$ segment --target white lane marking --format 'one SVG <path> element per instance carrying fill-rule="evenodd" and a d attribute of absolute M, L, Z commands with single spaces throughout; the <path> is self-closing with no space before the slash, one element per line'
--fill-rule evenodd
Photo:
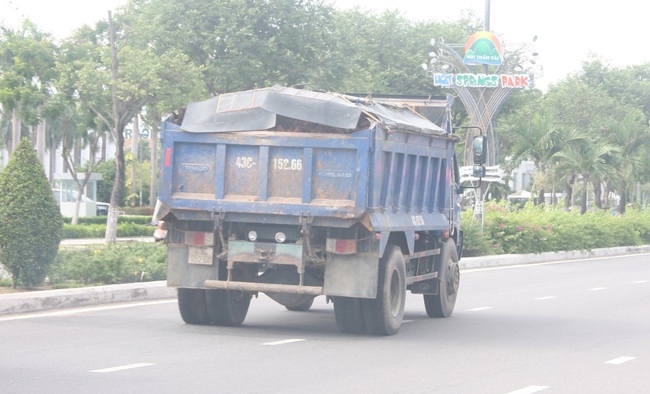
<path fill-rule="evenodd" d="M 412 323 L 414 321 L 412 320 L 403 320 L 402 323 L 404 324 L 408 323 Z"/>
<path fill-rule="evenodd" d="M 176 303 L 177 299 L 170 299 L 168 300 L 154 301 L 133 303 L 93 307 L 67 309 L 51 312 L 42 312 L 19 314 L 4 317 L 0 317 L 0 321 L 7 321 L 28 319 L 45 317 L 60 316 L 66 316 L 75 314 L 100 311 L 118 309 L 161 304 L 172 303 Z"/>
<path fill-rule="evenodd" d="M 588 289 L 590 291 L 598 291 L 605 290 L 608 288 L 604 287 L 597 287 Z"/>
<path fill-rule="evenodd" d="M 286 339 L 288 340 L 283 340 L 279 341 L 264 343 L 261 345 L 268 346 L 273 346 L 292 343 L 298 342 L 305 341 L 305 339 Z"/>
<path fill-rule="evenodd" d="M 542 296 L 544 297 L 533 298 L 536 300 L 545 300 L 557 298 L 557 296 Z"/>
<path fill-rule="evenodd" d="M 507 393 L 510 394 L 530 394 L 538 392 L 549 388 L 549 386 L 529 386 L 524 388 Z"/>
<path fill-rule="evenodd" d="M 132 364 L 114 367 L 95 370 L 91 370 L 90 372 L 104 373 L 113 372 L 131 369 L 149 366 L 156 365 L 152 363 L 135 363 L 137 364 Z"/>
<path fill-rule="evenodd" d="M 606 364 L 618 365 L 635 359 L 638 357 L 633 357 L 623 356 L 604 362 Z"/>
<path fill-rule="evenodd" d="M 632 283 L 636 284 L 648 283 L 648 280 L 639 280 Z"/>
<path fill-rule="evenodd" d="M 470 311 L 480 311 L 492 309 L 495 307 L 489 307 L 485 306 L 487 307 L 480 307 L 469 309 L 467 310 Z"/>
<path fill-rule="evenodd" d="M 465 268 L 461 269 L 461 272 L 468 273 L 486 271 L 499 270 L 503 270 L 517 268 L 523 268 L 539 266 L 562 264 L 578 262 L 592 261 L 599 260 L 610 259 L 614 257 L 619 258 L 635 257 L 647 255 L 650 255 L 650 253 L 636 253 L 638 254 L 625 255 L 584 258 L 562 260 L 556 261 L 535 263 L 521 264 L 516 264 L 504 266 L 489 267 L 483 268 Z"/>

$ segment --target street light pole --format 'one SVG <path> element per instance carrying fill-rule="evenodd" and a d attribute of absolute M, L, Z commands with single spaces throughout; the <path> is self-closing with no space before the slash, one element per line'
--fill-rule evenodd
<path fill-rule="evenodd" d="M 490 30 L 490 0 L 485 0 L 485 4 L 484 25 L 484 30 L 489 32 Z M 488 65 L 483 63 L 482 68 L 484 74 L 488 74 Z"/>
<path fill-rule="evenodd" d="M 138 155 L 139 165 L 139 205 L 141 208 L 143 203 L 142 194 L 142 182 L 143 184 L 142 175 L 143 177 L 142 170 L 142 160 L 143 162 L 142 155 L 142 145 L 138 139 L 139 157 Z"/>

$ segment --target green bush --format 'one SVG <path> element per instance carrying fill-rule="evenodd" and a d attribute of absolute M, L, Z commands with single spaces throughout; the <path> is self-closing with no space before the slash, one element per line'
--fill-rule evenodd
<path fill-rule="evenodd" d="M 123 223 L 132 223 L 145 225 L 150 224 L 152 219 L 152 215 L 120 215 L 118 218 L 118 224 Z M 90 217 L 78 217 L 78 225 L 99 224 L 106 225 L 107 220 L 107 216 L 94 216 Z M 64 218 L 65 223 L 70 224 L 72 219 L 69 216 Z"/>
<path fill-rule="evenodd" d="M 150 221 L 154 211 L 154 207 L 144 206 L 141 207 L 124 207 L 123 209 L 126 214 L 127 215 L 146 216 Z"/>
<path fill-rule="evenodd" d="M 63 248 L 59 251 L 49 277 L 50 284 L 59 288 L 80 285 L 103 285 L 158 280 L 164 280 L 166 276 L 166 249 L 165 244 L 137 242 L 120 243 L 94 248 Z"/>
<path fill-rule="evenodd" d="M 105 238 L 106 224 L 77 225 L 64 224 L 63 237 L 67 239 L 90 238 Z M 133 223 L 122 223 L 118 222 L 117 237 L 153 236 L 154 227 L 150 225 L 137 224 Z"/>
<path fill-rule="evenodd" d="M 473 211 L 466 211 L 461 213 L 461 228 L 463 232 L 463 248 L 462 257 L 468 257 L 486 255 L 491 253 L 490 241 L 482 230 L 482 225 L 480 221 L 473 220 Z"/>
<path fill-rule="evenodd" d="M 48 274 L 49 268 L 57 253 L 62 234 L 63 221 L 57 204 L 53 197 L 49 183 L 46 178 L 44 170 L 27 138 L 23 138 L 11 156 L 9 162 L 0 175 L 0 261 L 11 275 L 14 288 L 18 285 L 32 287 L 40 285 Z"/>
<path fill-rule="evenodd" d="M 544 205 L 535 206 L 530 203 L 521 208 L 502 203 L 486 202 L 484 206 L 483 224 L 473 221 L 471 212 L 464 212 L 462 218 L 462 227 L 465 233 L 464 247 L 468 251 L 463 255 L 519 254 L 558 251 L 585 250 L 622 246 L 636 246 L 650 243 L 650 211 L 629 209 L 624 215 L 614 215 L 601 209 L 581 215 L 577 212 L 566 212 L 560 208 L 555 208 Z"/>

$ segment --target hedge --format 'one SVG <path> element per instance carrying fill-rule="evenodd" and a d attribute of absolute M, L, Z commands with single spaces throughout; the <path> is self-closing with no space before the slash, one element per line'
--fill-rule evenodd
<path fill-rule="evenodd" d="M 636 246 L 650 244 L 650 210 L 627 209 L 625 214 L 615 214 L 602 210 L 595 210 L 582 215 L 578 212 L 569 212 L 544 205 L 535 206 L 530 203 L 519 209 L 505 203 L 485 202 L 482 221 L 473 220 L 473 211 L 462 212 L 461 227 L 465 233 L 463 256 L 478 256 L 482 255 L 538 253 L 556 251 L 587 250 L 623 246 Z"/>

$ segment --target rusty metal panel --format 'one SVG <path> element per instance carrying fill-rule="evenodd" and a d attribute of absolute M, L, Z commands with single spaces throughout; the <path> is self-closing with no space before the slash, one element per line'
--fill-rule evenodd
<path fill-rule="evenodd" d="M 305 148 L 299 147 L 271 147 L 269 153 L 268 190 L 269 198 L 291 198 L 301 202 L 303 193 L 303 179 L 305 171 L 310 171 L 310 168 L 306 168 L 303 153 Z"/>
<path fill-rule="evenodd" d="M 173 170 L 174 174 L 178 174 L 174 177 L 172 189 L 174 193 L 215 194 L 215 184 L 213 181 L 216 174 L 215 168 L 216 152 L 215 146 L 210 144 L 188 143 L 179 143 L 174 147 L 175 153 L 175 158 Z"/>
<path fill-rule="evenodd" d="M 260 183 L 260 147 L 249 145 L 228 145 L 225 160 L 225 193 L 228 198 L 239 198 L 254 201 L 258 200 Z"/>
<path fill-rule="evenodd" d="M 356 199 L 356 193 L 357 171 L 358 165 L 356 152 L 352 150 L 334 149 L 328 149 L 324 148 L 315 150 L 315 165 L 312 191 L 313 190 L 313 199 L 334 200 L 348 200 L 352 202 Z"/>

